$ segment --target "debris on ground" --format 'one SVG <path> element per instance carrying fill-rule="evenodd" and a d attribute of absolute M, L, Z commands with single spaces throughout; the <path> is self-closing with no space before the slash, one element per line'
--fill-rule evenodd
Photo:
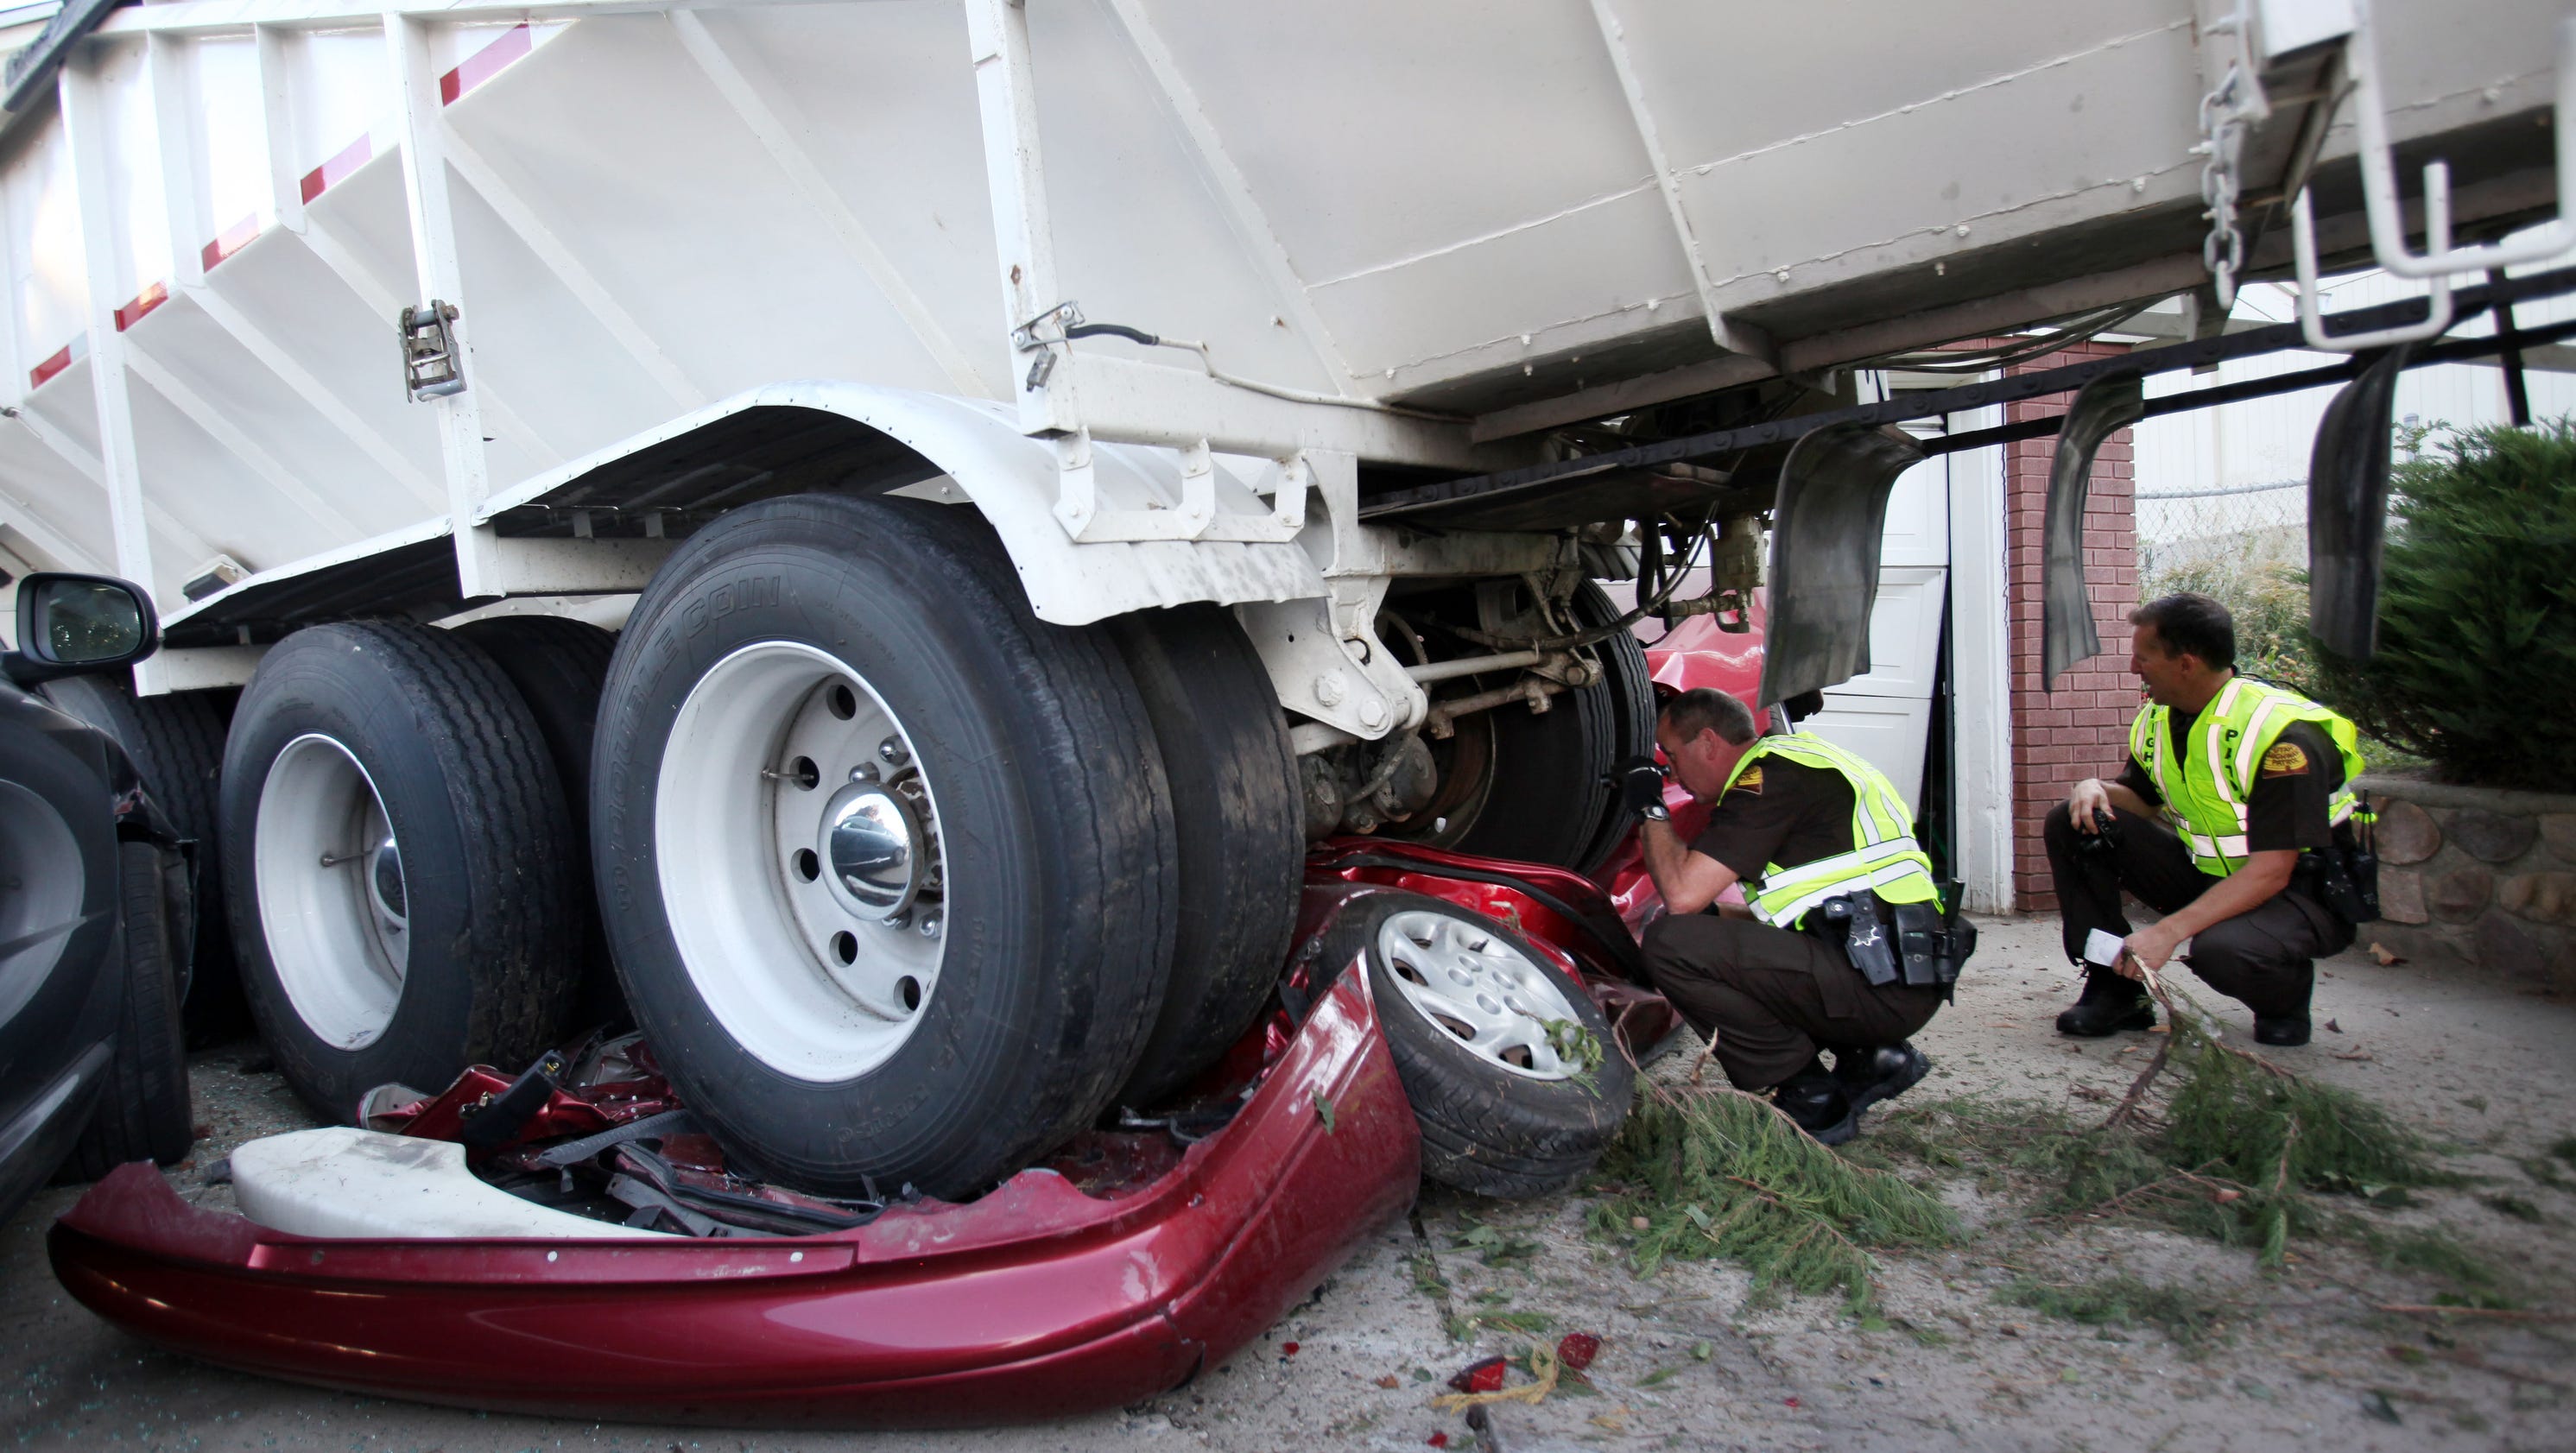
<path fill-rule="evenodd" d="M 1478 1363 L 1450 1382 L 1455 1388 L 1463 1377 L 1467 1383 L 1461 1391 L 1438 1395 L 1430 1401 L 1433 1409 L 1451 1414 L 1506 1400 L 1536 1407 L 1558 1388 L 1562 1369 L 1554 1351 L 1541 1342 L 1530 1343 L 1525 1361 L 1535 1380 L 1517 1387 L 1504 1386 L 1509 1359 L 1495 1358 Z"/>
<path fill-rule="evenodd" d="M 1447 1380 L 1448 1386 L 1462 1393 L 1480 1393 L 1498 1390 L 1504 1385 L 1510 1360 L 1498 1355 L 1479 1360 L 1462 1369 Z"/>

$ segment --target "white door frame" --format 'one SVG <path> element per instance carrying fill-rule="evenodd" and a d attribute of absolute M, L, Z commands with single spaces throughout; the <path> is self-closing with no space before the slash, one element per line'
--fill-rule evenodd
<path fill-rule="evenodd" d="M 1998 914 L 2014 912 L 2014 786 L 2011 749 L 2011 675 L 2005 450 L 1998 446 L 1949 453 L 1950 643 L 1954 718 L 1952 735 L 1956 858 L 1953 870 L 1964 885 L 1966 907 L 1974 912 Z M 2001 407 L 1949 414 L 1948 432 L 1958 434 L 2002 425 Z"/>

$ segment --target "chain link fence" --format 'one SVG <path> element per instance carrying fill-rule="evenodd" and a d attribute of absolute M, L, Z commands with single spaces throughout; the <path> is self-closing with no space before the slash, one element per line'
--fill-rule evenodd
<path fill-rule="evenodd" d="M 2303 628 L 2307 607 L 2306 481 L 2294 480 L 2202 490 L 2143 491 L 2135 495 L 2138 563 L 2141 600 L 2187 590 L 2211 596 L 2229 608 L 2237 623 L 2239 665 L 2252 674 L 2293 685 L 2304 673 Z"/>

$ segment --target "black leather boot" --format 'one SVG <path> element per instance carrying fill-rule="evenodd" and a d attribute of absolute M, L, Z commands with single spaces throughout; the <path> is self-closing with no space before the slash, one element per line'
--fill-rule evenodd
<path fill-rule="evenodd" d="M 2121 1031 L 2150 1029 L 2157 1022 L 2153 1005 L 2142 986 L 2101 967 L 2087 967 L 2085 985 L 2077 1003 L 2060 1013 L 2055 1024 L 2060 1033 L 2076 1037 L 2099 1038 Z"/>
<path fill-rule="evenodd" d="M 2266 1017 L 2256 1016 L 2254 1023 L 2254 1038 L 2258 1044 L 2279 1047 L 2293 1047 L 2308 1044 L 2311 1038 L 2312 1027 L 2310 1018 L 2304 1014 L 2296 1016 Z"/>
<path fill-rule="evenodd" d="M 1834 1075 L 1856 1115 L 1875 1103 L 1900 1095 L 1924 1079 L 1932 1065 L 1927 1056 L 1906 1041 L 1890 1046 L 1837 1049 Z"/>
<path fill-rule="evenodd" d="M 1775 1089 L 1772 1102 L 1806 1133 L 1827 1147 L 1851 1141 L 1857 1130 L 1857 1113 L 1837 1079 L 1817 1066 L 1801 1072 Z"/>

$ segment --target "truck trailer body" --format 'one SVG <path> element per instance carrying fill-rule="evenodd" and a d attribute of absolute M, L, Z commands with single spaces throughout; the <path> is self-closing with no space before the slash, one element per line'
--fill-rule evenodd
<path fill-rule="evenodd" d="M 155 593 L 169 645 L 134 681 L 142 702 L 239 688 L 208 820 L 221 942 L 283 1067 L 316 1108 L 346 1119 L 365 1090 L 533 1056 L 582 1004 L 623 998 L 730 1152 L 784 1181 L 831 1190 L 886 1176 L 951 1196 L 991 1183 L 1108 1106 L 1150 1104 L 1235 1038 L 1289 942 L 1304 844 L 1348 832 L 1592 871 L 1619 843 L 1605 767 L 1651 747 L 1652 685 L 1629 623 L 1708 612 L 1740 627 L 1769 580 L 1768 701 L 1864 671 L 1886 488 L 1921 453 L 1851 392 L 1853 370 L 2044 325 L 2073 340 L 2180 293 L 2215 347 L 2237 281 L 2375 260 L 2432 283 L 2433 299 L 2326 345 L 2376 358 L 2449 327 L 2452 277 L 2475 280 L 2567 251 L 2554 121 L 2576 36 L 2547 0 L 2010 0 L 1968 12 L 1885 1 L 1768 11 L 1661 0 L 1231 6 L 1159 0 L 880 0 L 796 3 L 180 1 L 71 8 L 13 64 L 0 156 L 0 542 L 22 563 L 117 570 Z M 2081 377 L 2052 498 L 2079 511 L 2089 450 L 2141 408 L 2135 372 Z M 2320 607 L 2366 634 L 2376 534 L 2349 525 Z M 2077 548 L 2052 582 L 2052 668 L 2090 640 Z M 2385 488 L 2385 445 L 2322 472 L 2364 504 Z M 2385 432 L 2360 384 L 2339 428 Z M 1600 580 L 1638 580 L 1638 609 L 1614 607 Z"/>

